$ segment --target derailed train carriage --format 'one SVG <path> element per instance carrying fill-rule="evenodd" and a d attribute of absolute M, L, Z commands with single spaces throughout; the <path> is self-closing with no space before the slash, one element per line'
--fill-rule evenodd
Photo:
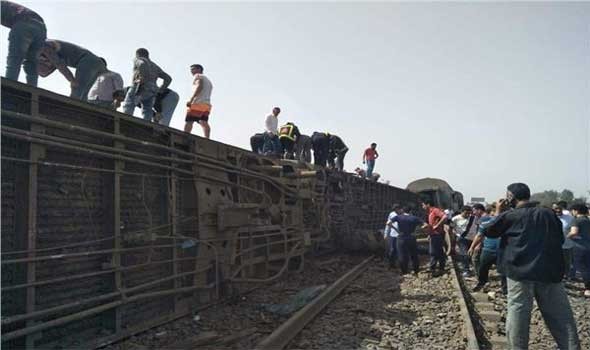
<path fill-rule="evenodd" d="M 423 178 L 412 182 L 407 186 L 407 190 L 419 195 L 422 200 L 428 199 L 433 201 L 436 206 L 445 209 L 450 209 L 454 211 L 459 211 L 464 204 L 463 196 L 461 192 L 456 191 L 444 180 L 433 178 Z"/>
<path fill-rule="evenodd" d="M 380 230 L 393 202 L 418 205 L 419 196 L 408 191 L 344 174 L 315 169 L 308 164 L 269 159 L 232 146 L 198 137 L 112 111 L 102 109 L 43 90 L 2 79 L 2 242 L 2 346 L 43 348 L 52 347 L 98 347 L 190 313 L 195 309 L 250 288 L 252 284 L 271 282 L 291 270 L 304 268 L 307 254 L 348 244 L 358 246 L 358 232 Z"/>

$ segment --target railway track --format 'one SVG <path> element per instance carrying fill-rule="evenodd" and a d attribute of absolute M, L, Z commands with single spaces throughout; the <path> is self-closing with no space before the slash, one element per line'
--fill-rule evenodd
<path fill-rule="evenodd" d="M 307 261 L 311 267 L 301 273 L 290 275 L 284 280 L 247 294 L 240 295 L 226 303 L 220 304 L 131 338 L 124 342 L 109 346 L 109 350 L 128 349 L 132 350 L 159 349 L 247 349 L 404 349 L 410 347 L 417 349 L 477 349 L 478 344 L 471 318 L 469 302 L 463 300 L 463 289 L 459 288 L 460 280 L 452 268 L 447 268 L 447 273 L 435 278 L 424 272 L 417 275 L 400 276 L 397 270 L 390 270 L 384 261 L 378 258 L 337 254 Z M 268 304 L 287 305 L 289 300 L 303 289 L 323 284 L 322 291 L 301 309 L 288 315 L 269 311 Z"/>
<path fill-rule="evenodd" d="M 475 338 L 478 348 L 483 350 L 494 349 L 508 349 L 505 324 L 507 308 L 507 298 L 501 291 L 500 275 L 494 270 L 490 271 L 490 282 L 481 291 L 471 292 L 477 281 L 475 277 L 463 277 L 455 266 L 457 281 L 461 288 L 469 315 L 472 321 Z M 590 303 L 581 295 L 582 283 L 578 282 L 567 281 L 565 284 L 576 321 L 582 349 L 590 349 Z M 540 350 L 557 347 L 548 329 L 545 325 L 539 310 L 535 305 L 532 315 L 530 331 L 529 350 Z"/>

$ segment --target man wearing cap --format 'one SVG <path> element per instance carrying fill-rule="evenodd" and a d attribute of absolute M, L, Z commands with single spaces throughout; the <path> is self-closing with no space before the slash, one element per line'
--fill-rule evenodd
<path fill-rule="evenodd" d="M 507 187 L 506 199 L 501 199 L 497 202 L 496 211 L 498 218 L 482 229 L 485 237 L 501 237 L 501 252 L 500 263 L 507 278 L 508 294 L 507 317 L 506 326 L 508 345 L 509 349 L 528 349 L 529 331 L 533 301 L 535 300 L 547 326 L 560 349 L 581 349 L 575 322 L 569 300 L 562 282 L 564 271 L 563 253 L 561 247 L 564 241 L 562 224 L 550 208 L 537 207 L 537 203 L 530 202 L 530 189 L 525 183 L 513 183 Z"/>
<path fill-rule="evenodd" d="M 185 132 L 189 133 L 192 131 L 193 123 L 196 122 L 201 125 L 205 138 L 210 139 L 210 126 L 208 122 L 212 105 L 211 104 L 211 95 L 213 87 L 211 81 L 203 74 L 204 70 L 203 66 L 199 64 L 194 64 L 190 66 L 191 75 L 193 75 L 193 91 L 191 97 L 187 102 L 187 112 L 185 120 Z"/>

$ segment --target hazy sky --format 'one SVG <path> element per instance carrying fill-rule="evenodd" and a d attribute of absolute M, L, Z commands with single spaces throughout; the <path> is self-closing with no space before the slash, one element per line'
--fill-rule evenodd
<path fill-rule="evenodd" d="M 108 61 L 109 68 L 120 73 L 128 84 L 135 48 L 148 47 L 153 60 L 173 77 L 171 88 L 180 93 L 182 106 L 189 96 L 191 79 L 188 66 L 200 62 L 213 83 L 212 139 L 249 149 L 249 136 L 264 129 L 264 116 L 276 105 L 283 109 L 279 122 L 294 121 L 305 134 L 323 130 L 341 136 L 350 149 L 344 166 L 350 171 L 361 164 L 362 151 L 372 142 L 376 142 L 381 156 L 375 170 L 394 185 L 403 187 L 418 177 L 442 177 L 466 196 L 484 196 L 491 201 L 504 193 L 505 185 L 517 181 L 527 182 L 533 191 L 569 188 L 580 196 L 590 189 L 590 3 L 265 3 L 133 2 L 57 2 L 45 1 L 19 1 L 38 12 L 46 21 L 49 37 L 82 45 Z M 69 95 L 67 81 L 57 72 L 40 82 L 40 87 Z M 184 108 L 178 108 L 170 126 L 181 129 L 184 124 Z M 2 27 L 2 51 L 0 64 L 5 67 L 7 29 Z M 198 125 L 193 132 L 202 135 Z"/>

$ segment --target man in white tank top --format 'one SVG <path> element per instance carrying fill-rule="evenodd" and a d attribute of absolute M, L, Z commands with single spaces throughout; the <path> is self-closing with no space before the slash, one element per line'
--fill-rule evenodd
<path fill-rule="evenodd" d="M 190 68 L 193 78 L 193 91 L 191 97 L 186 104 L 187 108 L 187 112 L 185 120 L 186 124 L 185 125 L 184 131 L 189 133 L 192 131 L 193 123 L 196 122 L 201 125 L 205 138 L 210 138 L 210 127 L 208 123 L 210 111 L 211 111 L 211 100 L 212 84 L 208 78 L 203 73 L 203 66 L 199 64 L 193 64 Z"/>

